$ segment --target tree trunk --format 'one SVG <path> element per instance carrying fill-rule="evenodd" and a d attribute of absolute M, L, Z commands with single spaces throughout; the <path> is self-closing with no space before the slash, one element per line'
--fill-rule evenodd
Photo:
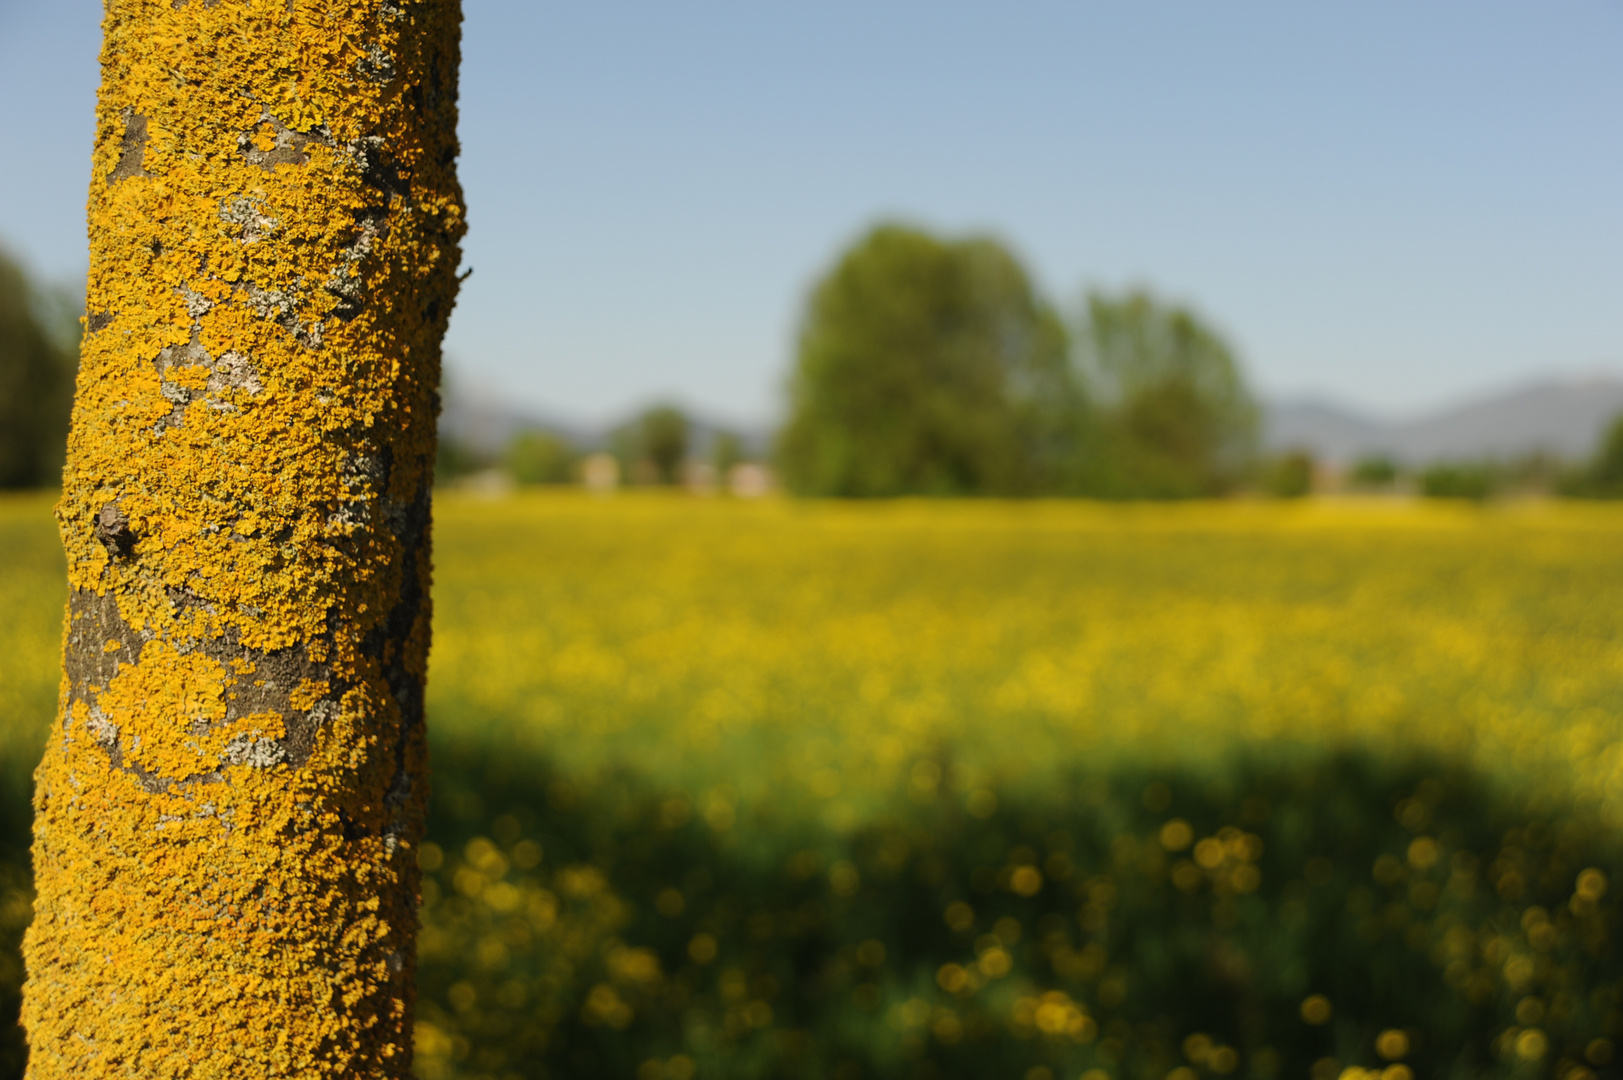
<path fill-rule="evenodd" d="M 36 779 L 36 917 L 24 943 L 28 972 L 23 1012 L 34 1077 L 395 1077 L 410 1072 L 418 845 L 426 793 L 422 695 L 429 631 L 429 520 L 441 338 L 454 300 L 463 212 L 454 170 L 459 0 L 107 0 L 89 211 L 88 317 L 59 516 L 70 580 L 60 712 Z"/>

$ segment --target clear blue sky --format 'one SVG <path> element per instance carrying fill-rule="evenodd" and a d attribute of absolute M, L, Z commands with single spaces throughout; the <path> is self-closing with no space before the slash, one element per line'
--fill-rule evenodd
<path fill-rule="evenodd" d="M 1394 416 L 1538 376 L 1623 369 L 1623 4 L 1618 0 L 1290 3 L 1135 0 L 1131 4 L 838 0 L 803 5 L 599 0 L 576 4 L 466 0 L 461 168 L 470 207 L 467 283 L 447 347 L 467 379 L 564 416 L 595 422 L 667 394 L 721 418 L 762 421 L 777 412 L 804 292 L 845 243 L 875 219 L 897 215 L 947 232 L 992 231 L 1022 254 L 1052 297 L 1072 304 L 1085 287 L 1146 283 L 1205 312 L 1237 344 L 1256 386 L 1269 397 L 1319 395 Z M 95 85 L 99 6 L 91 0 L 0 0 L 0 237 L 38 270 L 65 279 L 84 272 L 83 206 Z"/>

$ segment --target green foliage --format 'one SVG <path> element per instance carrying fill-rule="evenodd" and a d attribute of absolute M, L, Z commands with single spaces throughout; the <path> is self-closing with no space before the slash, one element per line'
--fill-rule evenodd
<path fill-rule="evenodd" d="M 1086 316 L 1077 334 L 1078 363 L 1090 388 L 1105 410 L 1104 441 L 1094 459 L 1090 486 L 1101 496 L 1130 498 L 1186 498 L 1219 495 L 1235 487 L 1252 464 L 1259 415 L 1232 352 L 1222 338 L 1187 309 L 1163 303 L 1139 289 L 1116 299 L 1096 292 L 1087 297 Z"/>
<path fill-rule="evenodd" d="M 1608 497 L 1623 497 L 1623 414 L 1613 421 L 1599 450 L 1589 469 L 1589 479 L 1596 492 L 1605 492 Z"/>
<path fill-rule="evenodd" d="M 1273 497 L 1288 499 L 1300 498 L 1311 492 L 1315 464 L 1312 455 L 1306 451 L 1297 450 L 1282 454 L 1268 463 L 1264 476 L 1266 489 Z"/>
<path fill-rule="evenodd" d="M 572 481 L 578 455 L 570 445 L 561 438 L 545 432 L 533 431 L 518 434 L 510 442 L 504 456 L 504 465 L 514 481 L 521 485 L 565 484 Z"/>
<path fill-rule="evenodd" d="M 1578 497 L 1612 499 L 1623 498 L 1623 415 L 1619 415 L 1610 425 L 1596 454 L 1587 465 L 1564 478 L 1560 486 L 1562 493 Z"/>
<path fill-rule="evenodd" d="M 1363 488 L 1378 488 L 1389 487 L 1396 483 L 1399 473 L 1397 465 L 1391 458 L 1377 455 L 1361 458 L 1355 462 L 1347 478 L 1353 486 Z"/>
<path fill-rule="evenodd" d="M 480 453 L 467 443 L 442 432 L 437 441 L 436 461 L 434 476 L 436 483 L 446 483 L 489 467 L 491 463 L 487 455 Z"/>
<path fill-rule="evenodd" d="M 801 330 L 797 362 L 791 382 L 789 419 L 778 440 L 777 461 L 787 486 L 798 494 L 846 497 L 1020 494 L 1062 487 L 1074 465 L 1083 414 L 1082 394 L 1067 364 L 1064 327 L 1013 255 L 992 239 L 941 240 L 914 228 L 888 223 L 872 230 L 848 251 L 812 292 Z"/>
<path fill-rule="evenodd" d="M 72 301 L 62 293 L 37 290 L 17 263 L 0 251 L 0 489 L 57 486 L 64 459 L 80 329 Z"/>
<path fill-rule="evenodd" d="M 777 463 L 791 491 L 830 496 L 1081 494 L 1114 498 L 1189 498 L 1225 494 L 1249 474 L 1254 453 L 1257 412 L 1229 346 L 1187 309 L 1163 303 L 1141 289 L 1116 298 L 1092 293 L 1072 351 L 1063 325 L 1013 255 L 990 239 L 944 240 L 902 225 L 882 225 L 855 244 L 813 291 L 803 326 L 787 424 L 779 438 Z"/>
<path fill-rule="evenodd" d="M 1491 462 L 1441 462 L 1428 467 L 1420 473 L 1421 493 L 1428 497 L 1483 501 L 1495 494 L 1501 485 L 1498 471 Z"/>
<path fill-rule="evenodd" d="M 621 459 L 625 472 L 635 483 L 673 485 L 681 482 L 683 466 L 688 456 L 690 423 L 686 415 L 675 405 L 661 404 L 647 409 L 629 424 L 619 429 L 612 438 L 616 454 Z"/>
<path fill-rule="evenodd" d="M 731 432 L 723 431 L 716 434 L 711 452 L 712 464 L 716 474 L 717 482 L 724 485 L 731 469 L 745 460 L 743 443 L 737 435 Z"/>

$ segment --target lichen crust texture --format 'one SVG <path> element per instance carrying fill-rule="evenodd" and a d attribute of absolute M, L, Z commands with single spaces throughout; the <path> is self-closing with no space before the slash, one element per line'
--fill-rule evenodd
<path fill-rule="evenodd" d="M 37 775 L 34 847 L 38 901 L 24 947 L 28 973 L 23 1010 L 32 1077 L 398 1077 L 411 1071 L 418 848 L 426 790 L 423 690 L 429 631 L 429 522 L 441 340 L 455 297 L 464 212 L 455 173 L 458 0 L 107 0 L 89 203 L 90 262 L 86 326 L 59 517 L 70 581 L 59 714 Z"/>

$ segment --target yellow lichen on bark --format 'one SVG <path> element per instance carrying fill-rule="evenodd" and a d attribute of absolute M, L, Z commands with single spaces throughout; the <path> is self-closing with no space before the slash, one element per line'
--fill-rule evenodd
<path fill-rule="evenodd" d="M 410 1071 L 417 846 L 426 792 L 421 699 L 428 641 L 428 530 L 440 340 L 454 300 L 463 213 L 454 171 L 459 12 L 456 0 L 108 0 L 89 205 L 91 251 L 87 322 L 59 520 L 71 576 L 60 712 L 36 780 L 36 919 L 27 936 L 24 1010 L 32 1077 L 391 1077 Z"/>

